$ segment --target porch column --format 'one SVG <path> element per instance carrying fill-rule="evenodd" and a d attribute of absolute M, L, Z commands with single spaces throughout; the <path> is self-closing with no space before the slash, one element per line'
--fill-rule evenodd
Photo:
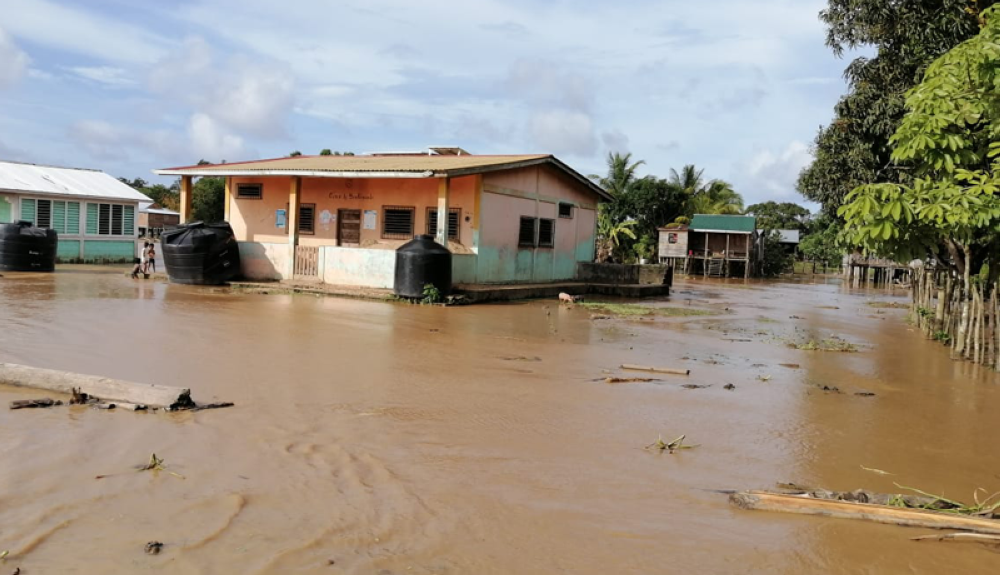
<path fill-rule="evenodd" d="M 439 180 L 437 206 L 437 220 L 436 241 L 444 247 L 448 248 L 448 236 L 450 188 L 450 178 L 444 177 Z"/>
<path fill-rule="evenodd" d="M 181 176 L 180 187 L 180 223 L 187 223 L 191 220 L 192 212 L 192 176 Z"/>
<path fill-rule="evenodd" d="M 231 187 L 231 177 L 227 176 L 224 181 L 225 181 L 224 190 L 224 221 L 229 222 L 230 220 Z"/>
<path fill-rule="evenodd" d="M 301 177 L 296 176 L 291 178 L 291 181 L 288 206 L 289 206 L 286 218 L 286 223 L 288 232 L 289 252 L 289 256 L 286 273 L 288 279 L 292 279 L 294 275 L 295 249 L 298 243 L 299 235 L 299 212 L 301 196 Z"/>

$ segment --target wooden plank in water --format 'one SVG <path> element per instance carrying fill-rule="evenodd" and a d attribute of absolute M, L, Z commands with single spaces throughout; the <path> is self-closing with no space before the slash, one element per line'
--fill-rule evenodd
<path fill-rule="evenodd" d="M 622 364 L 620 369 L 628 370 L 670 374 L 679 375 L 690 375 L 690 369 L 684 369 L 661 367 L 656 367 L 627 364 Z"/>
<path fill-rule="evenodd" d="M 158 408 L 181 408 L 194 406 L 189 389 L 151 384 L 139 383 L 55 370 L 51 370 L 7 363 L 0 363 L 0 384 L 42 389 L 71 395 L 74 388 L 91 397 L 98 398 L 106 402 L 122 402 Z"/>
<path fill-rule="evenodd" d="M 852 502 L 820 499 L 806 496 L 781 494 L 759 491 L 747 491 L 730 494 L 730 502 L 740 508 L 748 510 L 776 511 L 839 518 L 863 520 L 894 525 L 940 529 L 951 529 L 991 535 L 1000 535 L 1000 521 L 950 513 L 945 513 L 919 509 L 901 508 Z"/>

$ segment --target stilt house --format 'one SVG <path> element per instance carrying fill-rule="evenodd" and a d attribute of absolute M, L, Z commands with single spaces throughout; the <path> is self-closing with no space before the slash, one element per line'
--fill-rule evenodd
<path fill-rule="evenodd" d="M 706 215 L 700 214 L 693 217 L 688 232 L 688 257 L 686 265 L 686 273 L 725 277 L 750 277 L 756 260 L 755 247 L 757 243 L 756 219 L 751 216 L 719 215 Z"/>

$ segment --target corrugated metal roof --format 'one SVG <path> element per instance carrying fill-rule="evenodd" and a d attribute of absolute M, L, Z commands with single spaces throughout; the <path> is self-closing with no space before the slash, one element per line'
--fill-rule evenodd
<path fill-rule="evenodd" d="M 139 211 L 146 213 L 166 215 L 178 215 L 179 217 L 179 212 L 163 208 L 152 208 L 154 202 L 139 202 Z"/>
<path fill-rule="evenodd" d="M 69 168 L 0 161 L 0 190 L 45 195 L 77 196 L 99 199 L 138 201 L 150 201 L 148 197 L 106 173 L 96 170 Z"/>
<path fill-rule="evenodd" d="M 572 176 L 595 193 L 607 199 L 607 193 L 593 182 L 551 155 L 383 155 L 339 156 L 330 155 L 326 156 L 299 156 L 234 163 L 180 167 L 154 170 L 154 174 L 181 176 L 250 176 L 254 175 L 285 176 L 372 178 L 412 177 L 416 178 L 431 177 L 452 177 L 490 172 L 544 164 L 550 164 Z"/>
<path fill-rule="evenodd" d="M 496 156 L 452 155 L 393 155 L 339 156 L 330 155 L 326 156 L 301 156 L 212 165 L 189 166 L 157 170 L 156 173 L 163 175 L 181 175 L 207 171 L 217 172 L 224 171 L 234 175 L 250 172 L 282 170 L 294 171 L 329 172 L 405 172 L 420 173 L 429 171 L 442 174 L 457 170 L 493 167 L 542 160 L 552 157 L 545 155 L 518 155 Z"/>
<path fill-rule="evenodd" d="M 714 231 L 740 233 L 753 233 L 756 228 L 756 219 L 751 216 L 721 215 L 713 215 L 697 214 L 692 219 L 690 226 L 691 231 Z"/>

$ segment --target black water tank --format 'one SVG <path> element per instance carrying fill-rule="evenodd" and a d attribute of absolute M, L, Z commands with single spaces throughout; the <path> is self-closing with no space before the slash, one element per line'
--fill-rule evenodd
<path fill-rule="evenodd" d="M 449 295 L 451 288 L 452 266 L 451 251 L 435 242 L 433 235 L 419 235 L 396 250 L 396 256 L 394 291 L 397 296 L 409 298 L 424 298 L 423 290 L 426 284 L 433 284 L 443 296 Z"/>
<path fill-rule="evenodd" d="M 186 223 L 162 232 L 160 239 L 164 262 L 169 279 L 172 283 L 203 285 L 220 285 L 240 275 L 240 257 L 238 245 L 231 227 L 227 222 L 208 224 L 200 222 Z"/>
<path fill-rule="evenodd" d="M 9 271 L 25 271 L 48 272 L 54 271 L 58 239 L 55 230 L 35 227 L 29 222 L 21 221 L 13 224 L 0 224 L 0 270 Z"/>

